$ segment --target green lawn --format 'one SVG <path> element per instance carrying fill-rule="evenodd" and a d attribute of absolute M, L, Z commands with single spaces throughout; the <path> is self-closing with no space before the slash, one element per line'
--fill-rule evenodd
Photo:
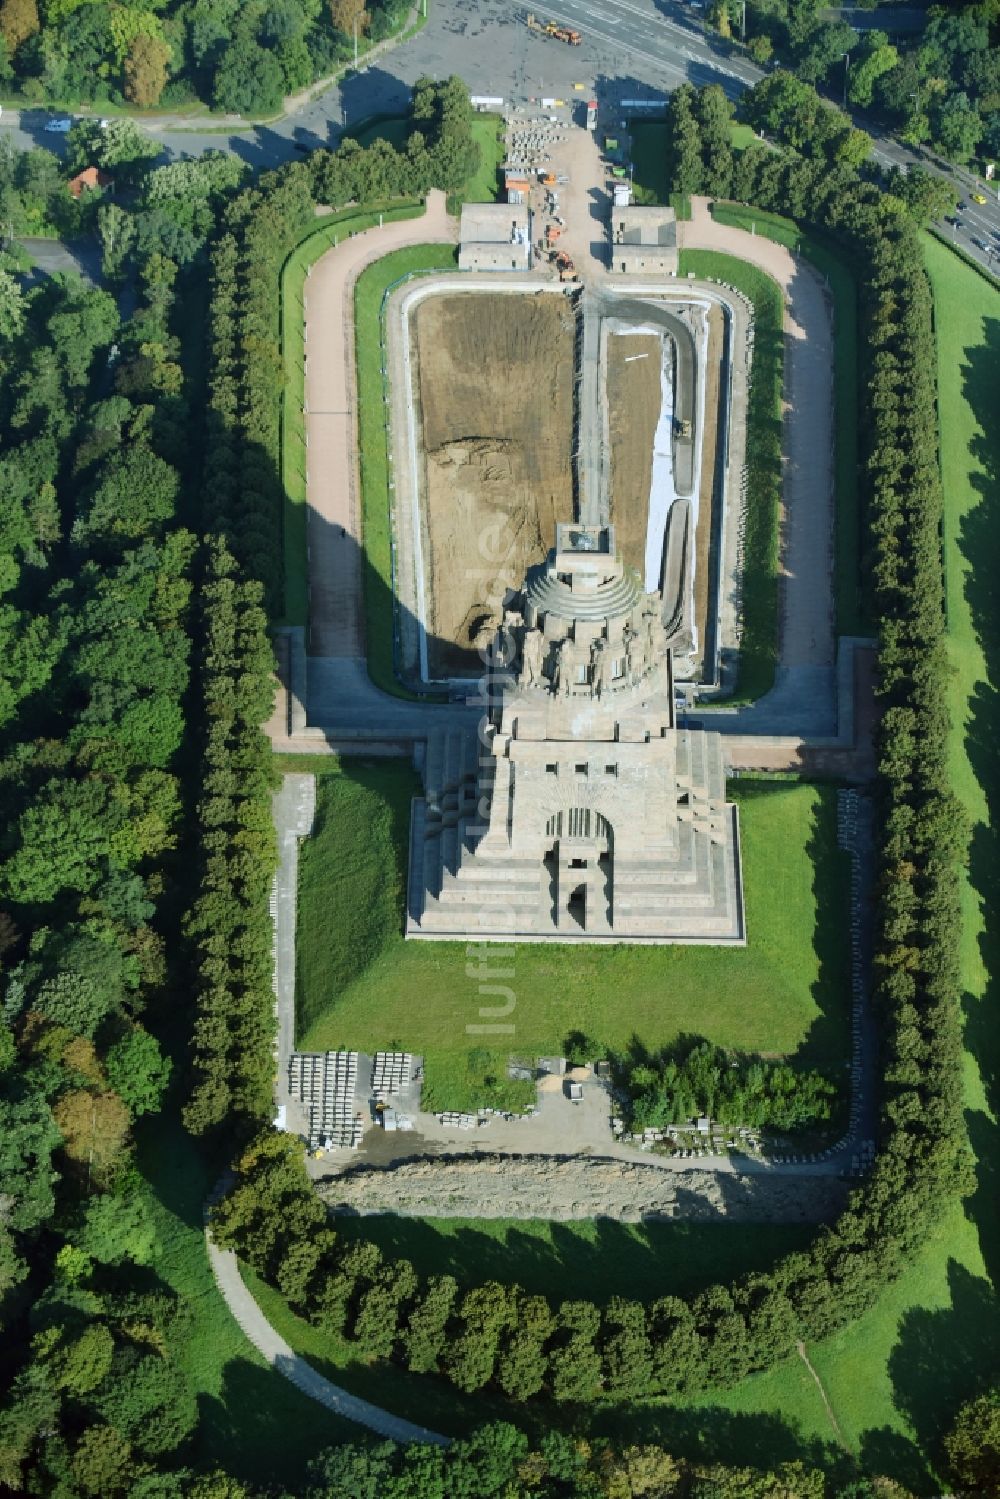
<path fill-rule="evenodd" d="M 460 191 L 449 196 L 449 212 L 457 212 L 463 202 L 491 202 L 496 200 L 499 189 L 498 169 L 503 159 L 503 119 L 496 114 L 477 114 L 472 118 L 471 133 L 480 148 L 480 160 L 477 170 Z M 413 127 L 409 116 L 382 116 L 373 118 L 357 131 L 356 138 L 362 146 L 366 147 L 382 138 L 401 151 Z"/>
<path fill-rule="evenodd" d="M 756 133 L 751 126 L 733 121 L 730 126 L 730 134 L 731 144 L 734 150 L 741 151 L 757 139 Z"/>
<path fill-rule="evenodd" d="M 364 547 L 365 625 L 369 675 L 385 691 L 406 697 L 393 672 L 393 629 L 389 454 L 386 421 L 386 381 L 383 375 L 381 312 L 386 289 L 406 276 L 425 271 L 454 269 L 458 260 L 455 249 L 447 245 L 426 245 L 399 250 L 375 262 L 359 276 L 355 288 L 358 418 Z"/>
<path fill-rule="evenodd" d="M 306 501 L 306 459 L 304 419 L 305 364 L 303 292 L 308 268 L 346 236 L 375 226 L 381 214 L 385 222 L 420 216 L 422 209 L 417 203 L 398 200 L 342 210 L 312 224 L 285 262 L 280 279 L 281 319 L 281 345 L 283 376 L 281 427 L 281 470 L 284 500 L 283 523 L 284 573 L 284 624 L 306 625 L 308 609 L 308 587 Z"/>
<path fill-rule="evenodd" d="M 280 1293 L 259 1278 L 247 1265 L 241 1265 L 242 1277 L 268 1319 L 284 1339 L 321 1374 L 356 1395 L 398 1415 L 449 1435 L 462 1435 L 491 1420 L 520 1419 L 522 1411 L 499 1395 L 463 1395 L 451 1382 L 410 1373 L 402 1367 L 363 1361 L 351 1341 L 314 1325 L 291 1310 Z M 340 1423 L 345 1433 L 339 1440 L 363 1440 L 363 1434 L 351 1423 Z M 538 1409 L 523 1413 L 546 1425 L 548 1413 Z"/>
<path fill-rule="evenodd" d="M 633 175 L 633 191 L 635 202 L 643 204 L 667 203 L 670 192 L 670 184 L 667 173 L 666 150 L 667 128 L 664 122 L 631 122 L 630 128 Z"/>
<path fill-rule="evenodd" d="M 690 250 L 680 252 L 679 272 L 722 281 L 739 288 L 755 308 L 755 336 L 748 405 L 746 462 L 748 502 L 744 540 L 743 581 L 744 626 L 739 661 L 739 677 L 734 701 L 754 701 L 773 686 L 778 644 L 778 517 L 781 488 L 781 411 L 783 368 L 783 298 L 777 283 L 759 269 L 731 256 L 712 251 Z"/>
<path fill-rule="evenodd" d="M 580 1028 L 606 1047 L 623 1046 L 634 1033 L 653 1046 L 693 1032 L 734 1048 L 800 1055 L 805 1061 L 837 1068 L 845 1056 L 846 859 L 835 847 L 835 791 L 806 785 L 743 785 L 739 795 L 749 938 L 748 948 L 520 946 L 510 963 L 517 1000 L 514 1034 L 501 1052 L 485 1050 L 465 1028 L 480 1021 L 479 974 L 467 975 L 465 943 L 405 943 L 400 932 L 409 798 L 418 787 L 414 775 L 402 764 L 315 761 L 321 773 L 316 829 L 303 846 L 300 866 L 297 1007 L 300 1041 L 307 1049 L 401 1047 L 427 1056 L 427 1106 L 457 1108 L 530 1096 L 530 1085 L 505 1082 L 505 1059 L 511 1051 L 531 1057 L 563 1050 L 567 1035 Z"/>
<path fill-rule="evenodd" d="M 841 258 L 817 237 L 805 232 L 792 220 L 737 203 L 715 203 L 712 212 L 716 221 L 764 235 L 798 252 L 815 265 L 829 286 L 834 311 L 835 501 L 835 601 L 837 634 L 871 634 L 873 626 L 865 608 L 861 583 L 861 516 L 858 468 L 859 365 L 857 319 L 857 285 L 853 274 Z"/>
<path fill-rule="evenodd" d="M 459 196 L 459 202 L 494 202 L 497 198 L 500 184 L 498 170 L 503 160 L 504 148 L 503 121 L 499 116 L 489 114 L 477 115 L 472 121 L 472 134 L 480 148 L 480 164 L 475 174 L 466 184 Z M 456 211 L 456 205 L 450 205 L 451 211 Z"/>
<path fill-rule="evenodd" d="M 360 1428 L 323 1410 L 267 1365 L 245 1337 L 216 1288 L 208 1260 L 203 1233 L 203 1202 L 211 1185 L 196 1144 L 168 1114 L 148 1120 L 139 1132 L 139 1163 L 162 1250 L 152 1269 L 183 1299 L 191 1313 L 191 1332 L 176 1356 L 185 1369 L 197 1395 L 199 1410 L 198 1432 L 191 1459 L 199 1468 L 220 1465 L 243 1479 L 286 1484 L 304 1482 L 306 1462 L 327 1444 L 361 1438 Z"/>

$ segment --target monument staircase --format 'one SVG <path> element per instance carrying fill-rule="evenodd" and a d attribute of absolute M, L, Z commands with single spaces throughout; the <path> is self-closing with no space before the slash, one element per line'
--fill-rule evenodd
<path fill-rule="evenodd" d="M 418 883 L 410 879 L 410 894 L 421 888 L 422 901 L 418 919 L 441 904 L 472 908 L 511 910 L 520 925 L 532 927 L 539 903 L 547 898 L 536 860 L 509 860 L 501 867 L 482 862 L 478 870 L 475 891 L 455 886 L 451 877 L 457 874 L 464 855 L 470 852 L 483 831 L 477 777 L 491 779 L 492 761 L 487 755 L 481 767 L 478 735 L 463 730 L 436 730 L 429 736 L 423 770 L 425 797 L 413 799 L 411 819 L 411 875 L 420 876 Z"/>

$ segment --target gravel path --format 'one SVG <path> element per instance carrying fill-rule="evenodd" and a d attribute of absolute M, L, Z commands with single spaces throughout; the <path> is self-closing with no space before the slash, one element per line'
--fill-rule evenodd
<path fill-rule="evenodd" d="M 305 1394 L 338 1416 L 357 1423 L 384 1437 L 400 1443 L 419 1442 L 448 1446 L 449 1438 L 400 1418 L 349 1393 L 317 1373 L 305 1359 L 295 1353 L 267 1320 L 242 1280 L 235 1254 L 216 1247 L 206 1229 L 207 1250 L 215 1281 L 229 1308 L 247 1338 L 262 1355 L 270 1366 L 289 1379 Z"/>
<path fill-rule="evenodd" d="M 706 198 L 693 197 L 691 221 L 678 225 L 681 248 L 719 250 L 758 266 L 780 284 L 785 298 L 784 434 L 783 500 L 780 527 L 780 602 L 779 661 L 783 670 L 832 666 L 834 659 L 832 576 L 833 496 L 833 343 L 830 302 L 821 277 L 806 261 L 769 239 L 714 222 Z"/>
<path fill-rule="evenodd" d="M 363 658 L 361 511 L 357 470 L 355 366 L 353 295 L 356 278 L 369 263 L 407 245 L 455 241 L 458 224 L 447 216 L 445 194 L 430 192 L 423 218 L 394 222 L 350 237 L 318 260 L 307 277 L 304 302 L 306 353 L 305 403 L 310 609 L 310 652 L 311 656 Z"/>

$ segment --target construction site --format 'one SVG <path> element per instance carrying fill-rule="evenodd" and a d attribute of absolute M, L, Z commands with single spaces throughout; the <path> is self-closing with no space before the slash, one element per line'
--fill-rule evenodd
<path fill-rule="evenodd" d="M 446 292 L 420 300 L 413 312 L 413 377 L 418 408 L 423 484 L 423 550 L 427 605 L 425 620 L 430 678 L 475 675 L 479 653 L 491 640 L 498 620 L 489 565 L 501 547 L 506 563 L 517 577 L 544 558 L 557 522 L 573 517 L 572 439 L 575 320 L 569 299 L 554 293 L 515 298 L 487 292 L 471 297 Z"/>
<path fill-rule="evenodd" d="M 587 287 L 536 275 L 492 274 L 425 278 L 395 295 L 388 312 L 387 340 L 395 395 L 391 432 L 394 454 L 400 659 L 403 680 L 417 689 L 476 678 L 503 616 L 505 594 L 544 558 L 558 521 L 614 524 L 624 560 L 646 589 L 663 593 L 663 616 L 681 679 L 711 685 L 717 677 L 719 577 L 726 543 L 725 502 L 730 381 L 720 378 L 734 330 L 734 308 L 716 291 L 609 284 Z"/>

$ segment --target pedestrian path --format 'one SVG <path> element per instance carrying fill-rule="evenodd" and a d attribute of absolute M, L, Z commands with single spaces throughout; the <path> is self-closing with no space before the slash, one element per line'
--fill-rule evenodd
<path fill-rule="evenodd" d="M 713 220 L 708 198 L 692 197 L 692 219 L 678 225 L 680 248 L 714 250 L 730 254 L 765 271 L 780 285 L 784 300 L 783 474 L 780 531 L 780 597 L 779 664 L 790 676 L 833 667 L 835 656 L 832 583 L 833 499 L 833 343 L 831 303 L 822 278 L 808 262 L 772 240 Z"/>
<path fill-rule="evenodd" d="M 295 1353 L 267 1320 L 243 1281 L 235 1254 L 215 1246 L 206 1227 L 207 1250 L 215 1281 L 229 1308 L 245 1335 L 270 1366 L 286 1377 L 305 1394 L 336 1415 L 365 1427 L 383 1437 L 401 1443 L 418 1442 L 446 1446 L 451 1438 L 410 1422 L 347 1392 L 321 1375 L 303 1358 Z"/>
<path fill-rule="evenodd" d="M 306 357 L 305 386 L 305 426 L 307 450 L 307 515 L 309 571 L 309 651 L 319 658 L 364 658 L 362 617 L 363 563 L 362 514 L 358 486 L 354 289 L 358 275 L 369 263 L 405 246 L 456 240 L 458 223 L 447 215 L 444 192 L 430 192 L 423 217 L 392 222 L 349 237 L 321 257 L 312 267 L 306 282 L 304 301 Z"/>

